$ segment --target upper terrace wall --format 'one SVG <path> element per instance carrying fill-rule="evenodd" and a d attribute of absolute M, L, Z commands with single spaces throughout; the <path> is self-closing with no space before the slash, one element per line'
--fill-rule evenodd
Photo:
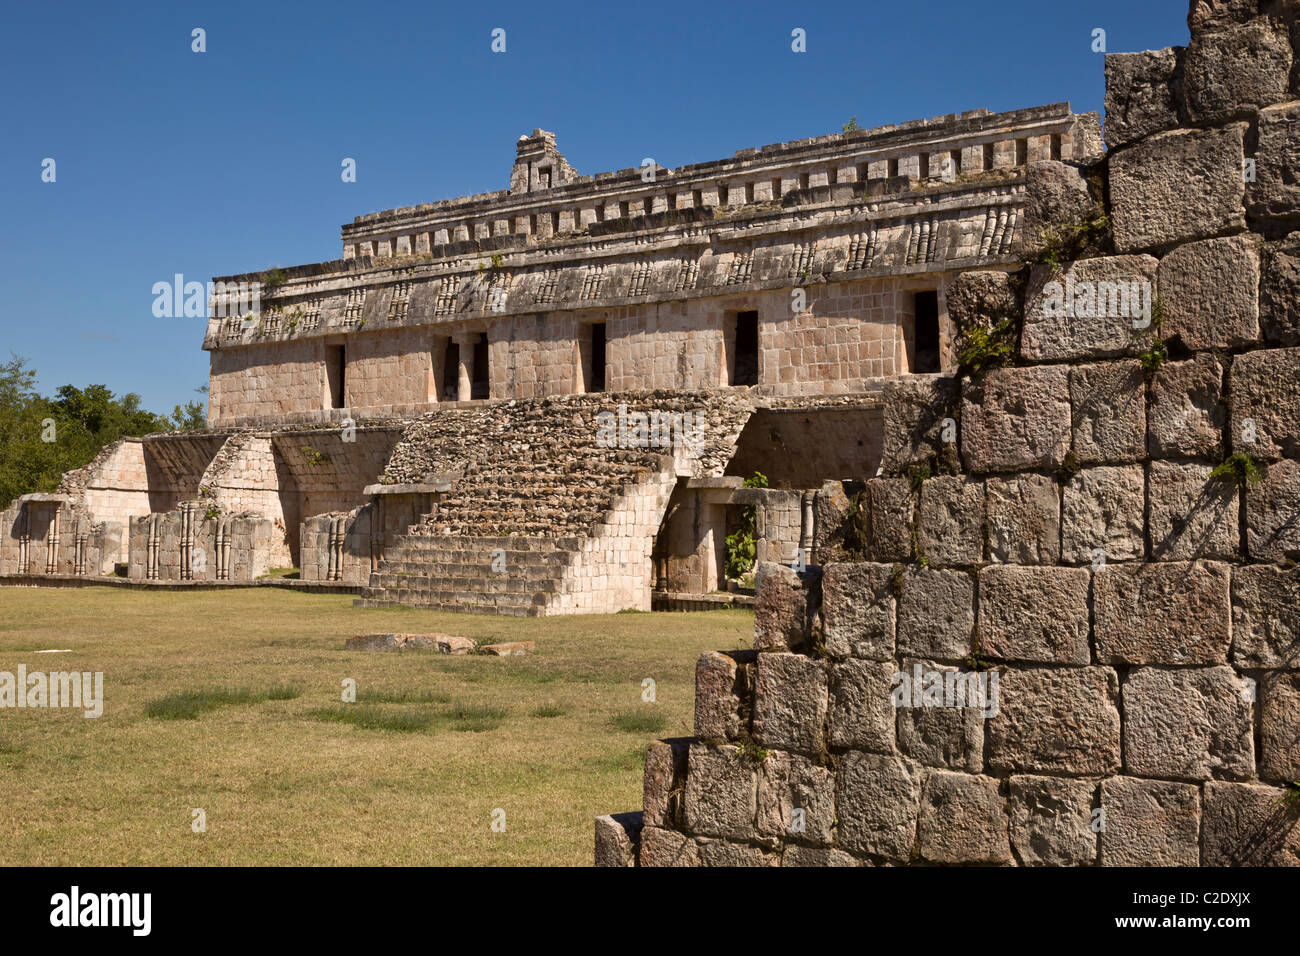
<path fill-rule="evenodd" d="M 607 389 L 698 388 L 729 384 L 731 363 L 721 328 L 730 313 L 756 308 L 761 318 L 759 387 L 773 395 L 853 392 L 867 378 L 910 371 L 901 361 L 909 340 L 911 290 L 940 290 L 953 273 L 976 266 L 1012 268 L 1027 162 L 1094 154 L 1100 147 L 1095 117 L 1076 117 L 1063 105 L 989 117 L 983 112 L 742 152 L 735 159 L 658 173 L 650 184 L 632 170 L 538 187 L 537 162 L 556 163 L 552 143 L 528 144 L 527 192 L 491 194 L 363 217 L 349 228 L 351 259 L 285 270 L 256 313 L 242 314 L 223 292 L 216 296 L 204 347 L 212 351 L 211 422 L 225 424 L 322 419 L 341 399 L 331 396 L 328 360 L 345 364 L 343 405 L 349 415 L 411 414 L 452 395 L 470 399 L 468 356 L 480 335 L 488 336 L 492 398 L 530 398 L 589 390 L 583 350 L 590 323 L 607 323 Z M 441 241 L 437 221 L 478 211 L 489 217 L 478 238 Z M 519 211 L 587 200 L 603 204 L 598 214 Z M 809 304 L 801 311 L 790 302 L 793 288 L 804 288 Z M 462 368 L 444 354 L 448 341 L 458 344 Z M 376 230 L 417 232 L 366 240 Z M 250 274 L 224 281 L 264 279 Z"/>

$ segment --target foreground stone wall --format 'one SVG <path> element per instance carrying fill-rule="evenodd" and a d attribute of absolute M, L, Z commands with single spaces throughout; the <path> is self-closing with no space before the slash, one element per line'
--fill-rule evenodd
<path fill-rule="evenodd" d="M 1293 70 L 1295 5 L 1194 2 L 1190 48 L 1108 57 L 1108 159 L 1092 169 L 1051 162 L 1030 168 L 1026 200 L 1027 255 L 1037 263 L 1019 274 L 968 272 L 947 297 L 968 375 L 900 383 L 885 410 L 881 474 L 819 502 L 815 568 L 762 567 L 753 650 L 705 655 L 697 665 L 695 739 L 655 742 L 647 754 L 643 813 L 597 821 L 597 861 L 617 865 L 1300 865 L 1300 699 L 1300 355 L 1293 250 L 1300 239 L 1297 128 L 1281 118 L 1300 108 Z M 1118 289 L 1145 290 L 1151 309 L 1123 307 Z M 1245 160 L 1258 128 L 1255 175 Z M 1091 211 L 1109 196 L 1108 220 Z"/>

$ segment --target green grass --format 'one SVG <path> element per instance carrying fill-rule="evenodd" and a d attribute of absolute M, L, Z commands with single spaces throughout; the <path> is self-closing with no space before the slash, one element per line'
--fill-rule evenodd
<path fill-rule="evenodd" d="M 443 614 L 418 609 L 354 609 L 351 595 L 305 594 L 270 587 L 229 591 L 157 592 L 94 587 L 81 589 L 4 588 L 0 593 L 0 671 L 54 669 L 43 647 L 72 648 L 57 659 L 57 669 L 104 672 L 104 714 L 91 720 L 70 711 L 16 708 L 0 715 L 0 774 L 5 808 L 0 815 L 0 865 L 353 865 L 359 858 L 375 865 L 591 865 L 593 817 L 641 808 L 644 747 L 657 736 L 690 736 L 696 662 L 702 652 L 751 646 L 754 616 L 748 611 L 586 616 L 528 619 Z M 480 642 L 535 640 L 535 654 L 512 658 L 348 651 L 344 640 L 360 632 L 436 632 L 458 634 Z M 509 814 L 506 834 L 492 833 L 490 812 L 499 806 Z M 209 830 L 200 836 L 189 829 L 193 808 L 205 809 Z M 657 703 L 640 703 L 645 677 L 656 680 Z M 355 680 L 357 703 L 342 702 L 342 681 Z"/>

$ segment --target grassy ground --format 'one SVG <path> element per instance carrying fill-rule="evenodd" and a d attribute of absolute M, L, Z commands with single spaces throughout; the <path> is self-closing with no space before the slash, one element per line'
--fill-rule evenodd
<path fill-rule="evenodd" d="M 440 614 L 407 609 L 357 610 L 348 596 L 302 594 L 273 589 L 177 594 L 98 588 L 72 590 L 0 588 L 0 671 L 103 671 L 104 716 L 86 720 L 80 711 L 0 708 L 0 865 L 509 864 L 590 865 L 594 816 L 639 808 L 644 746 L 654 736 L 690 736 L 695 661 L 704 650 L 750 646 L 753 614 L 732 610 L 684 614 L 633 614 L 524 620 Z M 345 651 L 344 640 L 353 633 L 435 631 L 482 639 L 537 641 L 536 656 L 515 658 Z M 357 703 L 342 703 L 342 681 L 356 680 Z M 642 681 L 655 680 L 657 703 L 642 703 Z M 193 810 L 205 811 L 207 832 L 192 832 Z M 492 831 L 493 812 L 505 810 L 505 833 Z M 37 654 L 40 649 L 70 649 L 73 653 Z"/>

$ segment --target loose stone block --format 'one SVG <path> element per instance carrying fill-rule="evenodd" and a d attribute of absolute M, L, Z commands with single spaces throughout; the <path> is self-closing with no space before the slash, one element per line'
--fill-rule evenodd
<path fill-rule="evenodd" d="M 1252 866 L 1300 866 L 1300 813 L 1279 805 L 1285 792 L 1280 788 L 1250 784 L 1209 781 L 1205 785 L 1201 840 L 1202 846 L 1201 866 L 1209 867 Z"/>
<path fill-rule="evenodd" d="M 988 538 L 988 555 L 991 561 L 1019 564 L 1054 564 L 1060 559 L 1060 499 L 1058 487 L 1054 479 L 1045 475 L 1028 474 L 1014 477 L 989 477 L 986 482 L 986 522 Z"/>
<path fill-rule="evenodd" d="M 1260 257 L 1258 241 L 1254 236 L 1242 235 L 1185 244 L 1173 250 L 1160 261 L 1158 278 L 1164 321 L 1161 333 L 1166 338 L 1177 337 L 1189 350 L 1230 349 L 1258 342 L 1260 335 Z"/>
<path fill-rule="evenodd" d="M 990 675 L 941 665 L 931 661 L 907 660 L 902 661 L 900 672 L 894 678 L 899 752 L 923 765 L 976 773 L 983 771 L 984 723 L 997 707 L 997 691 Z M 927 680 L 944 681 L 942 706 L 925 706 L 924 690 Z M 953 681 L 953 706 L 947 706 L 948 681 Z M 910 692 L 919 687 L 920 701 Z"/>
<path fill-rule="evenodd" d="M 1120 766 L 1120 716 L 1116 704 L 1119 682 L 1113 669 L 1102 667 L 1076 668 L 1003 668 L 1001 673 L 998 715 L 988 722 L 985 749 L 989 768 L 996 771 L 1089 775 L 1118 773 Z"/>
<path fill-rule="evenodd" d="M 1143 667 L 1131 671 L 1124 682 L 1122 696 L 1124 711 L 1124 749 L 1127 772 L 1142 776 L 1204 781 L 1214 776 L 1240 780 L 1254 775 L 1253 705 L 1248 699 L 1247 686 L 1229 666 L 1202 669 L 1167 670 Z"/>
<path fill-rule="evenodd" d="M 643 813 L 645 826 L 670 827 L 681 823 L 682 792 L 688 767 L 689 747 L 692 742 L 689 738 L 675 738 L 652 742 L 647 749 L 643 777 Z"/>
<path fill-rule="evenodd" d="M 913 557 L 912 529 L 914 517 L 915 499 L 910 480 L 905 478 L 878 478 L 867 481 L 867 497 L 870 504 L 870 541 L 868 551 L 872 560 L 877 562 L 908 561 Z"/>
<path fill-rule="evenodd" d="M 1161 365 L 1153 377 L 1149 395 L 1147 443 L 1149 454 L 1156 458 L 1201 458 L 1219 461 L 1223 456 L 1223 433 L 1227 420 L 1227 409 L 1222 399 L 1223 367 L 1211 354 L 1200 354 L 1192 361 L 1170 362 Z"/>
<path fill-rule="evenodd" d="M 829 742 L 831 746 L 851 748 L 891 754 L 895 749 L 895 712 L 890 693 L 897 668 L 893 661 L 877 662 L 850 660 L 834 665 L 830 674 Z"/>
<path fill-rule="evenodd" d="M 983 481 L 959 476 L 939 476 L 923 481 L 919 497 L 917 537 L 920 553 L 933 563 L 944 566 L 977 564 L 983 560 L 984 540 L 984 512 L 985 490 Z"/>
<path fill-rule="evenodd" d="M 1300 559 L 1300 461 L 1288 459 L 1269 465 L 1265 475 L 1258 483 L 1248 485 L 1245 493 L 1247 521 L 1247 545 L 1251 559 L 1259 561 L 1279 561 Z"/>
<path fill-rule="evenodd" d="M 877 661 L 887 661 L 893 659 L 895 646 L 896 601 L 893 591 L 893 566 L 886 564 L 862 563 L 836 563 L 825 566 L 823 574 L 823 607 L 824 643 L 828 654 L 836 658 L 851 657 Z"/>
<path fill-rule="evenodd" d="M 1263 250 L 1259 305 L 1264 339 L 1272 345 L 1300 345 L 1300 233 L 1293 233 L 1284 240 L 1274 243 L 1265 243 Z M 1300 158 L 1288 170 L 1300 169 Z"/>
<path fill-rule="evenodd" d="M 828 708 L 828 686 L 826 670 L 822 662 L 798 654 L 762 653 L 758 658 L 756 673 L 754 710 L 752 719 L 753 739 L 762 746 L 813 754 L 820 754 L 825 748 L 825 725 Z"/>
<path fill-rule="evenodd" d="M 1232 450 L 1248 453 L 1257 459 L 1300 458 L 1300 347 L 1249 352 L 1234 358 L 1230 375 L 1232 406 L 1230 440 Z"/>
<path fill-rule="evenodd" d="M 478 648 L 479 653 L 489 655 L 501 657 L 523 656 L 532 653 L 535 646 L 533 641 L 518 641 L 485 645 Z"/>
<path fill-rule="evenodd" d="M 1061 465 L 1069 448 L 1071 420 L 1067 368 L 1059 365 L 1023 368 L 1004 368 L 991 370 L 977 381 L 969 380 L 964 384 L 961 438 L 963 460 L 969 470 L 977 472 L 1053 469 Z"/>
<path fill-rule="evenodd" d="M 1232 660 L 1241 669 L 1300 668 L 1300 568 L 1283 569 L 1275 566 L 1250 565 L 1233 568 L 1233 637 Z"/>
<path fill-rule="evenodd" d="M 1069 385 L 1073 410 L 1073 449 L 1079 464 L 1108 464 L 1134 462 L 1144 457 L 1146 449 L 1146 388 L 1142 365 L 1136 360 L 1073 367 L 1070 371 Z"/>
<path fill-rule="evenodd" d="M 695 736 L 703 740 L 721 741 L 740 738 L 743 727 L 741 715 L 745 668 L 753 663 L 754 652 L 736 652 L 729 654 L 707 652 L 697 661 L 696 672 L 694 719 Z M 737 659 L 739 655 L 745 655 L 743 664 Z"/>
<path fill-rule="evenodd" d="M 764 760 L 759 770 L 757 828 L 762 835 L 822 844 L 832 843 L 835 816 L 834 795 L 835 783 L 832 771 L 798 755 L 774 752 Z"/>
<path fill-rule="evenodd" d="M 747 840 L 755 835 L 757 776 L 755 768 L 740 755 L 737 747 L 691 744 L 689 751 L 685 793 L 685 819 L 690 833 Z"/>
<path fill-rule="evenodd" d="M 1011 855 L 1005 801 L 998 792 L 998 781 L 987 777 L 933 770 L 929 775 L 923 791 L 918 830 L 919 851 L 923 859 L 940 864 L 993 864 L 1011 862 Z"/>
<path fill-rule="evenodd" d="M 754 647 L 758 650 L 798 650 L 807 646 L 816 610 L 820 603 L 820 568 L 810 566 L 805 572 L 797 572 L 789 567 L 769 562 L 760 562 L 756 572 L 756 603 Z"/>
<path fill-rule="evenodd" d="M 1234 481 L 1212 477 L 1213 468 L 1208 465 L 1152 462 L 1148 478 L 1149 523 L 1152 557 L 1158 561 L 1209 558 L 1235 559 L 1240 556 L 1240 495 Z"/>
<path fill-rule="evenodd" d="M 1178 127 L 1177 103 L 1176 98 L 1179 61 L 1183 47 L 1135 53 L 1112 53 L 1105 56 L 1105 141 L 1108 149 L 1134 142 L 1150 134 Z"/>
<path fill-rule="evenodd" d="M 1198 788 L 1193 785 L 1139 779 L 1131 777 L 1114 777 L 1101 783 L 1101 801 L 1105 816 L 1105 828 L 1100 835 L 1101 863 L 1106 866 L 1195 866 L 1199 865 L 1200 797 Z"/>
<path fill-rule="evenodd" d="M 1157 134 L 1116 154 L 1110 161 L 1110 188 L 1116 249 L 1121 253 L 1138 252 L 1245 229 L 1243 165 L 1246 124 L 1240 123 L 1214 130 L 1179 130 Z"/>
<path fill-rule="evenodd" d="M 911 568 L 906 571 L 902 579 L 902 593 L 899 601 L 897 643 L 899 654 L 942 660 L 962 660 L 971 653 L 973 630 L 975 622 L 975 595 L 974 578 L 965 572 L 924 568 Z"/>
<path fill-rule="evenodd" d="M 632 867 L 636 865 L 636 852 L 641 830 L 642 813 L 624 813 L 597 817 L 595 823 L 595 856 L 594 865 L 598 867 Z"/>
<path fill-rule="evenodd" d="M 1260 776 L 1284 782 L 1300 781 L 1300 673 L 1272 673 L 1265 677 L 1262 684 L 1261 703 L 1261 751 Z"/>
<path fill-rule="evenodd" d="M 1097 834 L 1092 830 L 1094 796 L 1097 788 L 1093 782 L 1057 777 L 1021 775 L 1009 778 L 1010 840 L 1021 863 L 1031 866 L 1085 866 L 1094 864 L 1097 856 Z"/>
<path fill-rule="evenodd" d="M 1102 663 L 1141 665 L 1209 665 L 1226 663 L 1230 640 L 1230 567 L 1219 562 L 1195 562 L 1158 564 L 1108 565 L 1093 576 L 1096 653 Z"/>
<path fill-rule="evenodd" d="M 1091 661 L 1089 600 L 1090 572 L 1085 568 L 993 566 L 981 570 L 979 577 L 979 647 L 984 655 L 1009 661 L 1086 664 Z"/>
<path fill-rule="evenodd" d="M 944 441 L 944 419 L 955 418 L 956 382 L 952 377 L 934 376 L 915 376 L 891 381 L 886 384 L 883 397 L 882 445 L 881 467 L 885 475 L 905 475 L 911 467 L 936 460 L 943 464 L 956 466 L 957 462 L 955 443 Z"/>
<path fill-rule="evenodd" d="M 657 827 L 646 826 L 642 831 L 639 861 L 640 867 L 691 867 L 700 865 L 699 854 L 695 843 L 690 837 L 676 831 Z"/>
<path fill-rule="evenodd" d="M 1062 361 L 1136 355 L 1140 350 L 1134 322 L 1149 324 L 1153 317 L 1158 260 L 1148 255 L 1129 255 L 1078 260 L 1065 266 L 1037 265 L 1030 271 L 1020 351 L 1030 361 Z"/>
<path fill-rule="evenodd" d="M 900 758 L 852 751 L 843 756 L 837 780 L 836 802 L 839 825 L 838 834 L 840 844 L 850 851 L 884 858 L 896 862 L 907 862 L 912 856 L 919 812 L 921 781 L 920 773 Z"/>
<path fill-rule="evenodd" d="M 1184 57 L 1182 87 L 1185 118 L 1196 124 L 1218 124 L 1234 118 L 1251 118 L 1254 111 L 1287 98 L 1293 57 L 1290 37 L 1284 28 L 1275 27 L 1273 21 L 1261 18 L 1245 24 L 1193 37 Z"/>
<path fill-rule="evenodd" d="M 1110 466 L 1085 469 L 1066 482 L 1063 498 L 1062 560 L 1073 563 L 1092 563 L 1095 549 L 1104 550 L 1106 562 L 1140 559 L 1145 555 L 1145 475 L 1141 466 Z"/>
<path fill-rule="evenodd" d="M 1027 258 L 1036 258 L 1046 249 L 1046 239 L 1062 227 L 1087 221 L 1095 211 L 1096 202 L 1090 194 L 1084 174 L 1078 167 L 1058 161 L 1047 160 L 1030 164 L 1026 172 L 1026 185 L 1020 232 L 1021 253 Z M 984 314 L 1015 315 L 1019 310 L 1017 302 L 1000 309 L 1003 303 L 997 299 L 985 298 L 980 304 Z M 958 313 L 967 322 L 954 324 L 959 331 L 969 327 L 969 314 L 965 309 Z M 953 294 L 950 290 L 947 296 L 950 319 L 953 319 Z M 994 323 L 987 323 L 984 327 L 989 328 Z M 958 277 L 959 281 L 971 272 Z"/>

